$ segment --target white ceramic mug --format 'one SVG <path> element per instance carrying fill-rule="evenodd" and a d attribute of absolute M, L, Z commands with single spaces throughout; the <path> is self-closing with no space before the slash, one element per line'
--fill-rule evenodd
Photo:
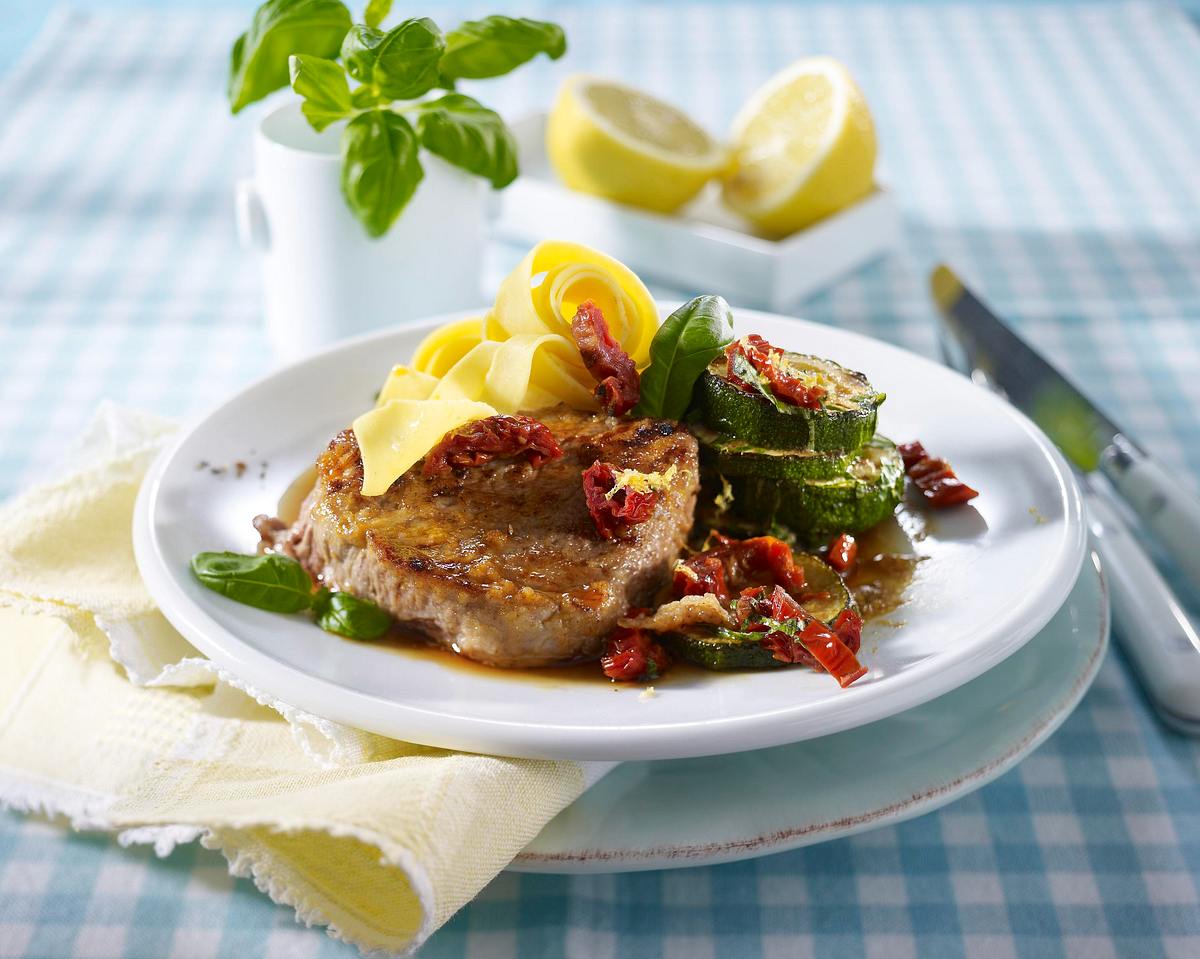
<path fill-rule="evenodd" d="M 267 114 L 259 124 L 254 142 L 255 176 L 238 184 L 236 198 L 238 230 L 244 246 L 259 251 L 268 337 L 278 358 L 285 361 L 307 354 L 330 342 L 359 333 L 425 316 L 476 306 L 481 300 L 481 271 L 487 200 L 487 183 L 422 151 L 423 178 L 414 196 L 384 237 L 370 238 L 348 208 L 340 190 L 340 123 L 318 133 L 309 126 L 295 102 Z"/>

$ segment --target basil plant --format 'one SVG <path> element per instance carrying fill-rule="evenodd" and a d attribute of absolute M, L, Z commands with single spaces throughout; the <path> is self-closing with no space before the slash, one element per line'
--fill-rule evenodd
<path fill-rule="evenodd" d="M 445 34 L 430 18 L 409 18 L 387 31 L 379 27 L 390 11 L 391 0 L 369 0 L 362 23 L 354 23 L 349 9 L 339 0 L 268 0 L 256 11 L 250 28 L 235 41 L 231 54 L 227 96 L 233 113 L 289 84 L 303 98 L 302 113 L 318 132 L 338 120 L 347 120 L 341 139 L 341 187 L 349 207 L 372 238 L 385 234 L 410 200 L 424 175 L 418 153 L 422 148 L 502 189 L 517 176 L 516 143 L 500 116 L 471 97 L 454 90 L 457 80 L 499 77 L 542 53 L 556 60 L 567 50 L 563 29 L 552 23 L 497 15 L 465 22 Z"/>

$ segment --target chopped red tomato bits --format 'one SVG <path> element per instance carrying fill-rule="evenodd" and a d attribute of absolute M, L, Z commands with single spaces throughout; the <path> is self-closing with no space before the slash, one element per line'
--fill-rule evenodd
<path fill-rule="evenodd" d="M 622 415 L 630 410 L 638 403 L 640 396 L 640 378 L 633 360 L 613 337 L 607 322 L 598 306 L 590 300 L 580 304 L 572 322 L 572 335 L 579 349 L 585 366 L 598 382 L 595 394 L 603 409 L 611 415 Z"/>
<path fill-rule="evenodd" d="M 708 552 L 719 556 L 725 561 L 729 580 L 737 584 L 761 584 L 765 577 L 767 585 L 779 585 L 797 597 L 805 584 L 804 569 L 796 565 L 793 551 L 788 544 L 773 536 L 763 536 L 742 540 L 729 539 L 718 533 L 716 537 L 719 545 Z"/>
<path fill-rule="evenodd" d="M 801 379 L 782 362 L 784 351 L 770 344 L 758 334 L 751 334 L 734 342 L 726 350 L 728 360 L 727 375 L 728 380 L 747 392 L 758 392 L 734 372 L 734 357 L 739 355 L 745 358 L 759 375 L 763 377 L 776 397 L 792 405 L 812 409 L 822 409 L 821 401 L 828 391 L 818 386 L 806 386 Z"/>
<path fill-rule="evenodd" d="M 526 416 L 501 414 L 474 421 L 446 434 L 442 439 L 426 456 L 423 471 L 426 477 L 450 470 L 480 466 L 496 458 L 524 455 L 534 467 L 562 455 L 562 451 L 548 428 L 538 421 Z"/>
<path fill-rule="evenodd" d="M 918 440 L 898 446 L 907 473 L 924 498 L 933 506 L 939 508 L 961 504 L 979 496 L 978 492 L 961 481 L 947 461 L 931 456 Z"/>
<path fill-rule="evenodd" d="M 856 562 L 858 551 L 858 547 L 855 537 L 847 533 L 841 533 L 834 537 L 829 545 L 826 559 L 830 566 L 840 573 L 846 573 L 852 569 Z"/>
<path fill-rule="evenodd" d="M 781 540 L 768 535 L 744 540 L 735 540 L 714 532 L 717 545 L 690 558 L 677 566 L 673 584 L 675 598 L 712 592 L 724 603 L 731 598 L 733 590 L 754 585 L 782 586 L 796 597 L 801 596 L 805 581 L 804 570 L 796 564 L 792 549 Z"/>
<path fill-rule="evenodd" d="M 583 490 L 587 507 L 599 534 L 606 539 L 612 539 L 622 527 L 646 521 L 651 515 L 658 500 L 658 494 L 653 491 L 642 492 L 626 487 L 616 488 L 616 468 L 608 463 L 596 461 L 582 475 Z"/>
<path fill-rule="evenodd" d="M 672 586 L 675 598 L 691 595 L 715 594 L 723 603 L 732 597 L 726 581 L 724 565 L 719 557 L 706 553 L 701 553 L 676 565 Z"/>
<path fill-rule="evenodd" d="M 809 615 L 782 587 L 776 586 L 769 595 L 762 586 L 743 591 L 735 606 L 735 617 L 740 620 L 740 630 L 751 632 L 767 632 L 760 644 L 777 660 L 786 663 L 802 663 L 828 672 L 845 688 L 868 672 L 858 661 L 855 654 L 861 641 L 861 618 L 852 610 L 843 610 L 832 628 Z"/>
<path fill-rule="evenodd" d="M 605 652 L 600 661 L 605 675 L 616 681 L 652 681 L 662 675 L 670 665 L 670 659 L 664 648 L 641 629 L 618 627 L 608 639 Z"/>

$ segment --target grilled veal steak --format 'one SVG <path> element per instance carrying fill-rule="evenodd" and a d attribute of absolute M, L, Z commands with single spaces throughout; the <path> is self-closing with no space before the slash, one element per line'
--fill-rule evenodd
<path fill-rule="evenodd" d="M 523 461 L 500 460 L 472 469 L 426 479 L 418 462 L 381 497 L 363 497 L 361 457 L 352 431 L 339 433 L 319 459 L 317 481 L 294 527 L 262 516 L 256 522 L 265 544 L 295 556 L 319 580 L 380 604 L 405 626 L 474 660 L 505 667 L 539 666 L 599 656 L 605 638 L 630 606 L 647 605 L 666 579 L 691 527 L 698 482 L 697 442 L 683 428 L 669 421 L 615 419 L 559 407 L 534 414 L 551 430 L 565 454 L 535 469 Z M 648 521 L 628 528 L 613 541 L 600 538 L 585 505 L 580 473 L 596 460 L 647 473 L 677 468 Z"/>

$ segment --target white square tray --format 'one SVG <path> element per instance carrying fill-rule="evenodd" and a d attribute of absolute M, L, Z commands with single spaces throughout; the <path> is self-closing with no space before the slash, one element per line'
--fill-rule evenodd
<path fill-rule="evenodd" d="M 617 258 L 643 276 L 689 293 L 716 292 L 738 304 L 779 310 L 820 289 L 899 244 L 901 233 L 900 213 L 893 194 L 882 188 L 858 203 L 778 242 L 751 234 L 720 204 L 714 183 L 678 215 L 664 215 L 640 210 L 567 189 L 556 180 L 544 150 L 545 114 L 536 114 L 512 125 L 518 143 L 521 176 L 499 195 L 493 231 L 497 237 L 527 243 L 550 239 L 570 240 L 596 247 Z"/>

